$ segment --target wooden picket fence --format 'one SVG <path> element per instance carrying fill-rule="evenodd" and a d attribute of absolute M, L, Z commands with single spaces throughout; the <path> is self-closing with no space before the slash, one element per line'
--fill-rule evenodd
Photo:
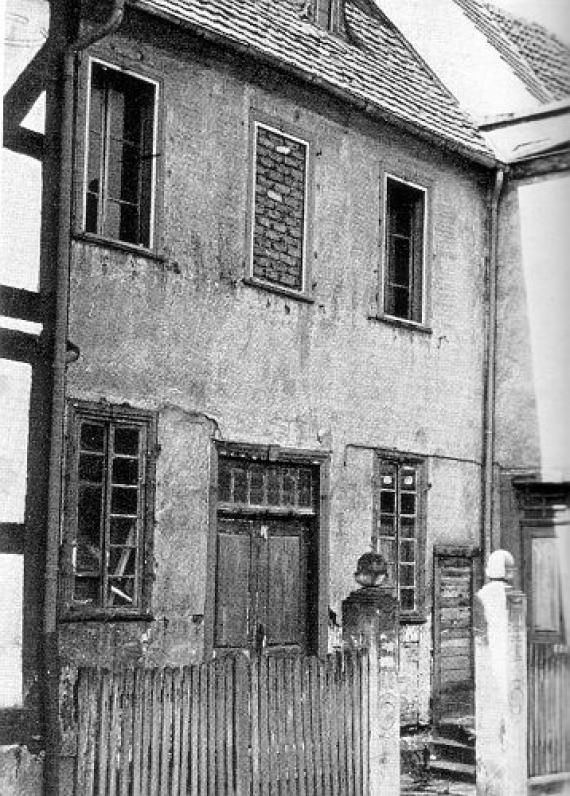
<path fill-rule="evenodd" d="M 368 792 L 368 723 L 369 719 L 368 658 L 365 650 L 328 655 L 325 659 L 296 656 L 226 657 L 198 665 L 181 668 L 140 668 L 118 671 L 84 667 L 66 676 L 67 720 L 64 745 L 73 758 L 73 791 L 80 796 L 232 796 L 366 796 Z"/>
<path fill-rule="evenodd" d="M 570 692 L 570 650 L 567 646 L 544 643 L 531 643 L 529 647 L 528 664 L 528 760 L 530 777 L 545 777 L 570 772 L 570 712 L 568 708 L 568 700 Z"/>

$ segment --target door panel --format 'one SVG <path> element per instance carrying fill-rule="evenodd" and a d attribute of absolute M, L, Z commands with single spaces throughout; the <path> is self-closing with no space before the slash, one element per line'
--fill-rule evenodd
<path fill-rule="evenodd" d="M 240 518 L 220 518 L 218 524 L 215 624 L 215 647 L 220 648 L 253 648 L 259 652 L 296 647 L 303 650 L 307 640 L 307 559 L 312 533 L 311 521 L 301 521 L 295 518 L 272 519 L 260 518 L 248 520 Z"/>
<path fill-rule="evenodd" d="M 217 548 L 218 561 L 216 587 L 215 628 L 215 646 L 220 647 L 234 647 L 238 648 L 247 646 L 250 635 L 249 618 L 253 544 L 253 523 L 224 521 L 218 531 Z"/>

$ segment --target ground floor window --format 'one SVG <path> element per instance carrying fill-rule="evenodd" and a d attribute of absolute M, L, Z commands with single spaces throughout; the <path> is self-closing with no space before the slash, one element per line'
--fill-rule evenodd
<path fill-rule="evenodd" d="M 311 651 L 315 648 L 318 624 L 321 510 L 321 462 L 310 456 L 267 448 L 247 448 L 225 445 L 217 451 L 217 496 L 215 542 L 215 585 L 213 631 L 213 645 L 218 650 L 249 649 L 257 651 L 286 650 Z"/>
<path fill-rule="evenodd" d="M 390 581 L 395 585 L 400 603 L 401 618 L 421 618 L 423 606 L 423 583 L 425 536 L 424 482 L 425 462 L 415 459 L 377 453 L 375 465 L 374 518 L 373 541 L 377 550 L 387 560 Z"/>
<path fill-rule="evenodd" d="M 78 612 L 103 612 L 113 614 L 139 612 L 149 607 L 149 598 L 153 515 L 152 498 L 152 473 L 155 423 L 153 414 L 122 407 L 76 403 L 70 409 L 67 495 L 66 500 L 65 555 L 63 585 L 66 609 Z"/>

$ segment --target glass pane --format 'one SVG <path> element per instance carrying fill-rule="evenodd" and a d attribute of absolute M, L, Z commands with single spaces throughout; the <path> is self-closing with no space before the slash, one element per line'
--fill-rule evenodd
<path fill-rule="evenodd" d="M 122 140 L 111 139 L 109 143 L 109 148 L 107 168 L 107 199 L 121 200 L 121 183 L 123 155 L 123 144 Z"/>
<path fill-rule="evenodd" d="M 532 574 L 532 621 L 534 630 L 558 632 L 560 624 L 560 596 L 558 552 L 555 538 L 549 537 L 537 537 L 532 539 L 531 548 Z"/>
<path fill-rule="evenodd" d="M 400 589 L 400 604 L 401 610 L 406 611 L 411 611 L 415 609 L 415 591 L 412 589 Z"/>
<path fill-rule="evenodd" d="M 122 87 L 118 88 L 112 87 L 108 91 L 108 110 L 109 118 L 108 123 L 109 135 L 114 139 L 123 139 L 125 130 L 125 99 Z M 108 72 L 115 83 L 120 81 L 120 74 Z"/>
<path fill-rule="evenodd" d="M 134 203 L 138 203 L 139 181 L 139 168 L 140 162 L 138 149 L 129 144 L 124 144 L 122 155 L 121 172 L 121 185 L 120 198 L 124 201 Z"/>
<path fill-rule="evenodd" d="M 400 496 L 400 510 L 402 514 L 412 515 L 415 514 L 416 502 L 416 497 L 414 493 L 409 493 L 403 492 Z"/>
<path fill-rule="evenodd" d="M 288 506 L 295 505 L 296 501 L 296 485 L 295 480 L 296 470 L 286 470 L 283 474 L 283 490 L 282 499 L 283 505 Z"/>
<path fill-rule="evenodd" d="M 401 196 L 399 190 L 392 188 L 391 192 L 392 196 L 389 204 L 389 208 L 391 227 L 391 232 L 394 234 L 410 237 L 412 230 L 412 209 Z"/>
<path fill-rule="evenodd" d="M 137 428 L 127 428 L 119 426 L 115 428 L 114 435 L 114 452 L 118 454 L 134 455 L 138 455 L 139 449 L 139 442 L 140 430 Z"/>
<path fill-rule="evenodd" d="M 85 229 L 87 232 L 96 233 L 98 232 L 98 215 L 99 199 L 98 194 L 88 193 L 86 199 L 86 210 Z M 98 182 L 96 186 L 94 183 L 94 189 L 98 191 Z"/>
<path fill-rule="evenodd" d="M 80 447 L 84 450 L 103 452 L 105 441 L 105 431 L 104 426 L 83 422 L 81 429 Z"/>
<path fill-rule="evenodd" d="M 79 477 L 81 481 L 87 481 L 100 483 L 103 479 L 103 456 L 96 454 L 91 454 L 81 453 L 79 460 Z"/>
<path fill-rule="evenodd" d="M 415 585 L 415 569 L 413 565 L 408 565 L 400 564 L 400 587 L 410 587 Z"/>
<path fill-rule="evenodd" d="M 121 204 L 120 209 L 120 218 L 119 237 L 122 241 L 135 244 L 139 244 L 141 242 L 139 238 L 139 213 L 138 206 L 127 204 Z"/>
<path fill-rule="evenodd" d="M 392 314 L 398 317 L 405 318 L 409 318 L 410 314 L 409 303 L 409 292 L 408 288 L 394 287 L 393 290 L 393 297 L 394 295 Z"/>
<path fill-rule="evenodd" d="M 100 544 L 100 531 L 102 507 L 102 498 L 103 494 L 102 487 L 81 484 L 79 488 L 78 513 L 78 540 L 95 547 L 98 555 Z"/>
<path fill-rule="evenodd" d="M 312 472 L 307 468 L 301 468 L 299 475 L 299 506 L 304 507 L 312 507 Z"/>
<path fill-rule="evenodd" d="M 263 468 L 259 466 L 253 465 L 250 471 L 250 503 L 254 505 L 262 505 L 264 502 L 264 485 Z"/>
<path fill-rule="evenodd" d="M 134 578 L 110 578 L 108 582 L 108 602 L 110 606 L 119 607 L 124 606 L 126 607 L 134 605 L 135 582 Z"/>
<path fill-rule="evenodd" d="M 407 286 L 410 284 L 410 257 L 411 249 L 409 239 L 395 237 L 392 242 L 392 261 L 390 269 L 392 281 L 397 284 Z"/>
<path fill-rule="evenodd" d="M 110 521 L 110 543 L 113 545 L 132 545 L 136 544 L 137 538 L 137 522 L 136 518 L 122 518 L 112 517 Z"/>
<path fill-rule="evenodd" d="M 0 554 L 0 627 L 2 631 L 0 635 L 0 708 L 7 708 L 20 706 L 22 699 L 22 634 L 23 612 L 23 555 Z"/>
<path fill-rule="evenodd" d="M 125 514 L 136 515 L 138 504 L 138 488 L 116 487 L 112 488 L 111 511 L 114 514 Z"/>
<path fill-rule="evenodd" d="M 388 536 L 395 536 L 395 515 L 381 515 L 378 530 L 379 535 Z"/>
<path fill-rule="evenodd" d="M 218 462 L 218 500 L 221 502 L 231 502 L 231 473 L 230 464 L 227 459 L 220 458 Z"/>
<path fill-rule="evenodd" d="M 31 368 L 29 364 L 0 360 L 0 480 L 2 495 L 0 502 L 0 522 L 24 523 L 27 476 L 27 459 L 30 391 L 31 387 Z"/>
<path fill-rule="evenodd" d="M 394 513 L 395 509 L 395 493 L 388 491 L 382 491 L 380 498 L 380 507 L 382 512 L 389 513 Z"/>
<path fill-rule="evenodd" d="M 407 468 L 402 468 L 400 475 L 400 486 L 402 490 L 411 491 L 415 491 L 416 481 L 416 470 Z"/>
<path fill-rule="evenodd" d="M 247 503 L 247 474 L 245 469 L 238 467 L 233 467 L 233 501 L 237 503 Z"/>
<path fill-rule="evenodd" d="M 139 467 L 138 459 L 124 458 L 114 457 L 113 464 L 112 479 L 114 484 L 130 484 L 135 485 L 138 483 Z"/>
<path fill-rule="evenodd" d="M 401 517 L 400 526 L 400 530 L 402 538 L 415 538 L 415 518 L 411 517 Z"/>
<path fill-rule="evenodd" d="M 115 576 L 134 575 L 136 563 L 136 550 L 129 547 L 111 547 L 109 558 L 109 576 Z"/>
<path fill-rule="evenodd" d="M 413 563 L 415 560 L 415 540 L 410 541 L 406 541 L 402 540 L 400 544 L 400 559 L 402 562 Z"/>
<path fill-rule="evenodd" d="M 395 478 L 394 474 L 382 473 L 381 478 L 381 482 L 382 488 L 388 488 L 388 487 L 393 489 L 395 486 Z"/>
<path fill-rule="evenodd" d="M 269 470 L 268 479 L 268 505 L 280 505 L 280 484 L 279 471 L 274 467 Z"/>
<path fill-rule="evenodd" d="M 378 539 L 377 546 L 378 551 L 384 558 L 388 565 L 388 581 L 394 585 L 396 582 L 396 576 L 397 572 L 396 567 L 396 542 L 388 539 Z"/>

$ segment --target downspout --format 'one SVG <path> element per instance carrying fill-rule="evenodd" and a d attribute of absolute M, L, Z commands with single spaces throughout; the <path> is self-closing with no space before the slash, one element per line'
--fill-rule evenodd
<path fill-rule="evenodd" d="M 57 609 L 63 458 L 66 366 L 68 361 L 67 348 L 70 259 L 71 253 L 73 170 L 75 138 L 74 134 L 76 54 L 117 30 L 123 20 L 125 0 L 114 0 L 112 10 L 106 22 L 65 47 L 63 54 L 61 95 L 62 99 L 60 145 L 59 208 L 55 313 L 53 341 L 51 426 L 48 481 L 48 503 L 44 602 L 44 654 L 47 689 L 46 720 L 46 766 L 45 787 L 48 794 L 59 793 L 58 738 L 58 694 L 59 672 L 57 648 Z"/>
<path fill-rule="evenodd" d="M 482 512 L 481 557 L 484 568 L 493 546 L 492 532 L 493 528 L 495 426 L 496 360 L 497 328 L 497 277 L 499 232 L 498 227 L 499 205 L 504 182 L 504 170 L 499 168 L 495 173 L 489 211 L 489 240 L 488 305 L 486 352 L 484 379 L 483 438 L 482 479 Z"/>

